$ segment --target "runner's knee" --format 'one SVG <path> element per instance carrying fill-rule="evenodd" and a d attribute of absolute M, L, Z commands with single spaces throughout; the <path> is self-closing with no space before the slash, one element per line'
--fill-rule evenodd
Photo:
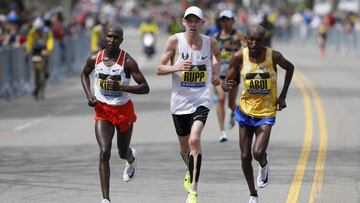
<path fill-rule="evenodd" d="M 252 161 L 252 157 L 250 153 L 242 153 L 241 156 L 241 161 L 244 162 L 251 162 Z"/>
<path fill-rule="evenodd" d="M 111 155 L 111 149 L 107 148 L 101 148 L 100 151 L 100 160 L 109 160 Z"/>
<path fill-rule="evenodd" d="M 254 149 L 253 152 L 254 159 L 259 161 L 260 160 L 261 160 L 264 154 L 264 151 L 259 149 Z"/>
<path fill-rule="evenodd" d="M 200 146 L 200 139 L 198 138 L 190 138 L 189 141 L 189 146 L 192 148 L 196 148 Z"/>

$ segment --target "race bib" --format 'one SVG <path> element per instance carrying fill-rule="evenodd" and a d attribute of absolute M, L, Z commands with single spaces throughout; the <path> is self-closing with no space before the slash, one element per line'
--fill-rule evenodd
<path fill-rule="evenodd" d="M 111 82 L 115 82 L 118 83 L 119 86 L 122 85 L 121 75 L 114 75 L 112 76 L 104 74 L 99 74 L 98 84 L 101 94 L 105 96 L 118 97 L 122 96 L 122 92 L 117 90 L 114 90 L 113 87 L 108 84 L 110 81 L 111 79 Z"/>
<path fill-rule="evenodd" d="M 221 59 L 224 61 L 230 61 L 230 60 L 232 56 L 233 52 L 227 51 L 221 51 Z"/>
<path fill-rule="evenodd" d="M 198 88 L 205 87 L 206 85 L 206 67 L 203 63 L 202 65 L 191 65 L 191 69 L 188 71 L 183 71 L 181 74 L 181 86 L 184 87 L 194 87 Z"/>
<path fill-rule="evenodd" d="M 245 83 L 245 87 L 247 88 L 247 92 L 250 94 L 260 94 L 265 95 L 270 94 L 271 90 L 271 85 L 270 74 L 268 73 L 248 73 L 246 74 Z"/>

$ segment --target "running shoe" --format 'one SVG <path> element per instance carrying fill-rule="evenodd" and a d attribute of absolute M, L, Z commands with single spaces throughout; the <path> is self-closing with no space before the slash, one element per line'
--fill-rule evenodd
<path fill-rule="evenodd" d="M 249 203 L 259 203 L 258 196 L 252 196 L 251 194 L 249 201 Z"/>
<path fill-rule="evenodd" d="M 261 167 L 260 163 L 259 166 L 257 178 L 257 183 L 258 187 L 262 188 L 266 186 L 268 184 L 269 180 L 269 162 L 267 158 L 267 162 L 265 166 L 263 167 Z"/>
<path fill-rule="evenodd" d="M 189 171 L 186 171 L 184 179 L 184 190 L 188 193 L 189 193 L 191 185 L 190 175 Z"/>
<path fill-rule="evenodd" d="M 135 149 L 133 149 L 131 148 L 134 158 L 133 162 L 131 163 L 126 162 L 126 166 L 123 173 L 123 180 L 126 182 L 128 182 L 134 179 L 136 174 L 136 153 Z"/>
<path fill-rule="evenodd" d="M 219 140 L 221 143 L 227 141 L 228 139 L 227 135 L 225 131 L 222 131 L 220 134 Z"/>
<path fill-rule="evenodd" d="M 102 199 L 101 203 L 112 203 L 107 199 Z"/>
<path fill-rule="evenodd" d="M 195 192 L 189 191 L 187 201 L 186 199 L 186 203 L 197 203 L 198 201 L 198 196 L 197 192 Z"/>

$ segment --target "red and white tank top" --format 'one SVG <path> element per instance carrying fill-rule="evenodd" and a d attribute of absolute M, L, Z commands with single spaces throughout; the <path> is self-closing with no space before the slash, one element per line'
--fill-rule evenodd
<path fill-rule="evenodd" d="M 130 81 L 130 78 L 127 78 L 124 69 L 126 52 L 123 50 L 121 50 L 117 61 L 114 65 L 110 66 L 106 66 L 103 61 L 104 49 L 98 52 L 95 66 L 94 79 L 94 90 L 96 99 L 101 102 L 105 103 L 109 105 L 121 105 L 127 103 L 129 99 L 129 96 L 127 92 L 117 91 L 107 89 L 107 83 L 110 79 L 119 83 L 119 85 L 129 85 Z"/>

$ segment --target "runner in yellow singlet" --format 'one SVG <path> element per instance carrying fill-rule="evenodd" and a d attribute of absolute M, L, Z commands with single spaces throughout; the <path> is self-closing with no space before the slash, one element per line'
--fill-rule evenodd
<path fill-rule="evenodd" d="M 287 93 L 292 77 L 294 69 L 293 64 L 283 57 L 281 53 L 263 45 L 263 41 L 265 36 L 265 29 L 259 25 L 254 25 L 249 28 L 246 38 L 247 47 L 241 51 L 237 52 L 231 60 L 229 70 L 225 80 L 222 86 L 225 91 L 228 91 L 235 86 L 234 77 L 239 69 L 244 83 L 240 101 L 240 107 L 236 109 L 235 116 L 239 126 L 239 140 L 241 155 L 242 169 L 246 179 L 250 193 L 250 198 L 249 203 L 259 203 L 257 191 L 254 183 L 253 168 L 251 164 L 252 156 L 259 162 L 259 168 L 257 178 L 257 186 L 261 188 L 266 186 L 269 181 L 269 168 L 268 155 L 266 151 L 269 141 L 272 126 L 275 122 L 276 111 L 280 111 L 287 106 L 285 101 Z M 279 96 L 277 94 L 277 65 L 286 71 L 283 88 Z M 252 149 L 252 142 L 255 133 L 255 142 Z"/>

